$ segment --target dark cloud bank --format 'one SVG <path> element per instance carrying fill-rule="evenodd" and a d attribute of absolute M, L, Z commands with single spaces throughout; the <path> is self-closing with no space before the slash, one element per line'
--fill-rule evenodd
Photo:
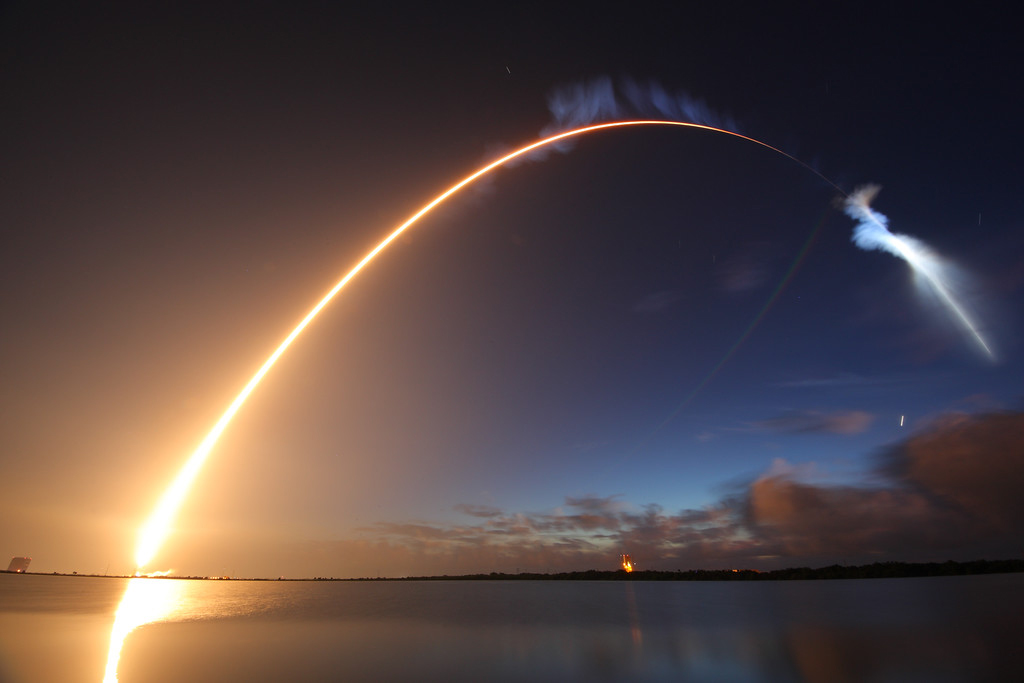
<path fill-rule="evenodd" d="M 363 530 L 369 540 L 341 542 L 343 553 L 373 550 L 378 565 L 406 574 L 579 570 L 614 568 L 619 552 L 628 552 L 646 569 L 735 568 L 771 568 L 839 563 L 856 564 L 887 560 L 926 561 L 1018 558 L 1024 553 L 1020 529 L 1024 527 L 1024 412 L 977 415 L 946 415 L 911 437 L 879 453 L 875 470 L 864 484 L 857 486 L 824 485 L 800 480 L 795 474 L 776 468 L 709 507 L 670 514 L 656 504 L 639 509 L 613 496 L 568 498 L 561 509 L 544 513 L 509 513 L 494 507 L 461 505 L 456 509 L 467 517 L 466 525 L 412 524 L 378 524 Z"/>

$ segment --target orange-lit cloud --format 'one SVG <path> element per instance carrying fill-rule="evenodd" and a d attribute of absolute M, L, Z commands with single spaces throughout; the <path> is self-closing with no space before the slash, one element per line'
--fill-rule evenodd
<path fill-rule="evenodd" d="M 453 507 L 455 510 L 473 517 L 490 518 L 500 516 L 502 513 L 500 509 L 492 506 L 463 504 L 459 504 Z"/>
<path fill-rule="evenodd" d="M 1024 524 L 1024 499 L 1019 488 L 1024 480 L 1024 413 L 996 413 L 980 418 L 964 415 L 947 415 L 935 421 L 928 430 L 885 453 L 883 465 L 886 471 L 908 486 L 928 493 L 936 506 L 947 508 L 957 514 L 972 520 L 975 531 L 981 533 L 1019 530 Z"/>
<path fill-rule="evenodd" d="M 1024 522 L 1024 506 L 1014 490 L 1024 478 L 1024 413 L 945 417 L 886 452 L 868 484 L 839 486 L 802 481 L 803 469 L 774 464 L 765 474 L 707 508 L 668 513 L 660 505 L 634 506 L 615 496 L 566 497 L 561 506 L 545 512 L 508 512 L 492 506 L 460 505 L 456 509 L 472 519 L 467 524 L 385 523 L 370 525 L 360 531 L 367 540 L 338 542 L 328 555 L 373 547 L 374 563 L 395 575 L 504 571 L 556 571 L 595 568 L 614 569 L 620 552 L 628 552 L 646 569 L 677 569 L 746 566 L 758 568 L 897 560 L 917 561 L 1011 557 L 1019 554 L 1019 529 Z M 355 576 L 373 574 L 354 569 Z"/>
<path fill-rule="evenodd" d="M 767 430 L 794 433 L 830 433 L 848 435 L 860 433 L 866 430 L 872 423 L 874 416 L 862 411 L 837 411 L 829 413 L 814 411 L 790 411 L 783 415 L 756 423 L 756 427 Z"/>

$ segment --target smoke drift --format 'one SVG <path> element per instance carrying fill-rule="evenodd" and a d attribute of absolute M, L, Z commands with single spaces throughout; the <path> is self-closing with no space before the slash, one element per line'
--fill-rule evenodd
<path fill-rule="evenodd" d="M 628 79 L 621 81 L 618 90 L 609 77 L 601 77 L 587 82 L 568 85 L 555 89 L 547 100 L 553 120 L 540 134 L 544 136 L 592 123 L 611 120 L 622 117 L 655 117 L 701 124 L 738 133 L 741 129 L 733 119 L 715 112 L 702 100 L 681 92 L 673 94 L 668 92 L 659 84 L 652 82 L 644 84 Z M 617 97 L 617 92 L 621 92 L 622 97 Z"/>
<path fill-rule="evenodd" d="M 888 218 L 869 207 L 880 190 L 878 185 L 867 185 L 856 190 L 843 201 L 843 211 L 857 223 L 851 240 L 861 249 L 885 251 L 905 260 L 911 267 L 921 283 L 935 293 L 945 306 L 971 335 L 980 348 L 990 360 L 995 360 L 995 355 L 962 302 L 954 294 L 950 267 L 936 254 L 919 240 L 909 236 L 890 232 L 888 228 Z"/>

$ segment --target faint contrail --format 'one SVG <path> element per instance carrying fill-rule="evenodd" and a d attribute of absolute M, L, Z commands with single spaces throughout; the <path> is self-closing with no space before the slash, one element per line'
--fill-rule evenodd
<path fill-rule="evenodd" d="M 952 294 L 945 266 L 938 256 L 919 240 L 909 236 L 890 232 L 888 228 L 888 218 L 870 208 L 870 204 L 881 188 L 876 185 L 868 185 L 854 191 L 843 203 L 844 211 L 858 223 L 855 229 L 852 239 L 857 246 L 866 250 L 876 249 L 888 252 L 905 260 L 911 267 L 916 275 L 920 276 L 940 298 L 947 308 L 971 335 L 979 346 L 992 361 L 996 356 L 963 305 Z"/>
<path fill-rule="evenodd" d="M 367 254 L 330 289 L 289 334 L 242 389 L 187 461 L 159 501 L 156 508 L 140 530 L 135 560 L 139 571 L 151 561 L 170 532 L 171 524 L 198 473 L 223 432 L 251 393 L 279 358 L 306 327 L 352 278 L 398 237 L 438 205 L 478 179 L 512 160 L 562 140 L 602 130 L 641 126 L 673 126 L 701 130 L 728 135 L 748 141 L 782 155 L 803 166 L 838 190 L 837 186 L 812 167 L 783 151 L 751 137 L 725 129 L 703 124 L 669 120 L 642 119 L 608 122 L 585 126 L 546 137 L 524 146 L 484 166 L 465 177 L 434 198 L 395 229 Z"/>

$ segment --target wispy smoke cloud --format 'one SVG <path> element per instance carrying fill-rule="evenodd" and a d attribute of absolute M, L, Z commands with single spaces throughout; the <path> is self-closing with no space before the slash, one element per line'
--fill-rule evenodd
<path fill-rule="evenodd" d="M 627 79 L 622 80 L 616 85 L 609 77 L 600 77 L 589 81 L 562 86 L 551 92 L 548 103 L 554 120 L 542 131 L 542 135 L 549 135 L 589 124 L 624 118 L 648 117 L 702 124 L 739 132 L 736 121 L 713 110 L 707 103 L 684 92 L 671 93 L 659 84 L 652 82 L 643 83 Z"/>
<path fill-rule="evenodd" d="M 889 222 L 886 216 L 870 208 L 870 204 L 874 201 L 881 189 L 878 185 L 870 184 L 858 188 L 843 201 L 843 211 L 857 223 L 851 240 L 861 249 L 885 251 L 898 257 L 906 259 L 906 249 L 900 246 L 900 241 L 913 244 L 916 249 L 926 251 L 922 245 L 909 236 L 893 234 L 888 228 Z"/>
<path fill-rule="evenodd" d="M 869 207 L 881 188 L 876 185 L 868 185 L 855 190 L 843 203 L 843 210 L 857 223 L 851 240 L 861 249 L 885 251 L 906 261 L 912 268 L 919 281 L 932 291 L 961 325 L 970 333 L 974 340 L 989 359 L 995 360 L 994 352 L 981 334 L 977 325 L 956 291 L 952 267 L 920 241 L 910 236 L 891 233 L 888 227 L 888 218 Z"/>
<path fill-rule="evenodd" d="M 616 96 L 612 81 L 605 76 L 591 81 L 561 86 L 552 91 L 548 99 L 548 106 L 554 120 L 543 130 L 542 134 L 552 134 L 591 123 L 608 120 L 618 117 L 621 108 Z"/>

